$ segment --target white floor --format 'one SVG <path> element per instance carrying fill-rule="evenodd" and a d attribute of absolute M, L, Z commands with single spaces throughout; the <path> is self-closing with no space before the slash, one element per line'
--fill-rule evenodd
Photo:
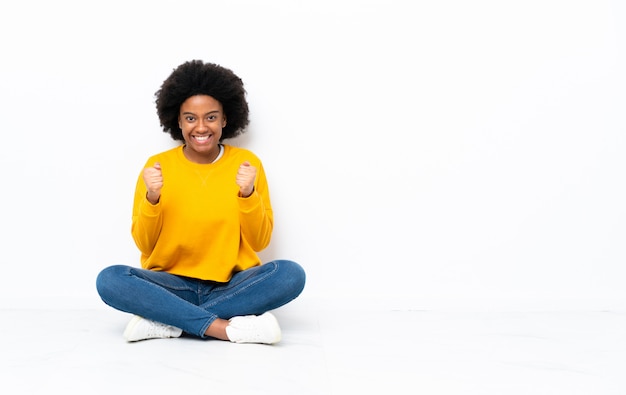
<path fill-rule="evenodd" d="M 275 311 L 283 330 L 283 342 L 273 346 L 240 344 L 184 338 L 125 343 L 121 335 L 129 316 L 106 307 L 80 310 L 2 310 L 0 384 L 3 394 L 272 394 L 307 395 L 381 394 L 530 395 L 584 395 L 626 394 L 626 311 L 507 311 L 481 312 L 445 310 L 418 310 L 377 307 L 370 310 L 330 306 L 305 298 Z"/>

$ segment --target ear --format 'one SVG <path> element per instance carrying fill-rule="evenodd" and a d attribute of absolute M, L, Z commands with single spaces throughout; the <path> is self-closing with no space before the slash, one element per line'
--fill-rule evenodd
<path fill-rule="evenodd" d="M 227 120 L 225 116 L 223 117 L 222 128 L 224 128 L 226 126 L 227 122 Z"/>

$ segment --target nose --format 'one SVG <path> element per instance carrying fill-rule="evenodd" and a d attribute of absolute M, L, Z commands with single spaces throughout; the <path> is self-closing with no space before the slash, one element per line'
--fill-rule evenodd
<path fill-rule="evenodd" d="M 198 129 L 203 130 L 201 131 L 208 130 L 208 121 L 201 119 L 200 118 L 198 125 Z"/>

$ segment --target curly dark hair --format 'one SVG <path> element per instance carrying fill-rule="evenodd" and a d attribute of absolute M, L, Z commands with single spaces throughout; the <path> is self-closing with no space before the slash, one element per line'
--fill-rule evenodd
<path fill-rule="evenodd" d="M 180 108 L 183 102 L 193 95 L 209 95 L 221 103 L 228 123 L 223 129 L 220 141 L 235 137 L 245 132 L 245 128 L 249 123 L 249 110 L 243 82 L 234 72 L 229 69 L 213 63 L 206 63 L 200 60 L 190 60 L 175 68 L 168 78 L 164 81 L 159 90 L 155 93 L 157 113 L 164 133 L 169 133 L 174 140 L 184 141 L 178 120 Z"/>

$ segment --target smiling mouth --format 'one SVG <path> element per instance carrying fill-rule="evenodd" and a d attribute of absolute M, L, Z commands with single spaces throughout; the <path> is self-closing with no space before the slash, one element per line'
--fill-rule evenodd
<path fill-rule="evenodd" d="M 210 137 L 210 135 L 203 135 L 201 136 L 193 136 L 193 138 L 196 142 L 200 143 L 204 143 L 208 141 Z"/>

